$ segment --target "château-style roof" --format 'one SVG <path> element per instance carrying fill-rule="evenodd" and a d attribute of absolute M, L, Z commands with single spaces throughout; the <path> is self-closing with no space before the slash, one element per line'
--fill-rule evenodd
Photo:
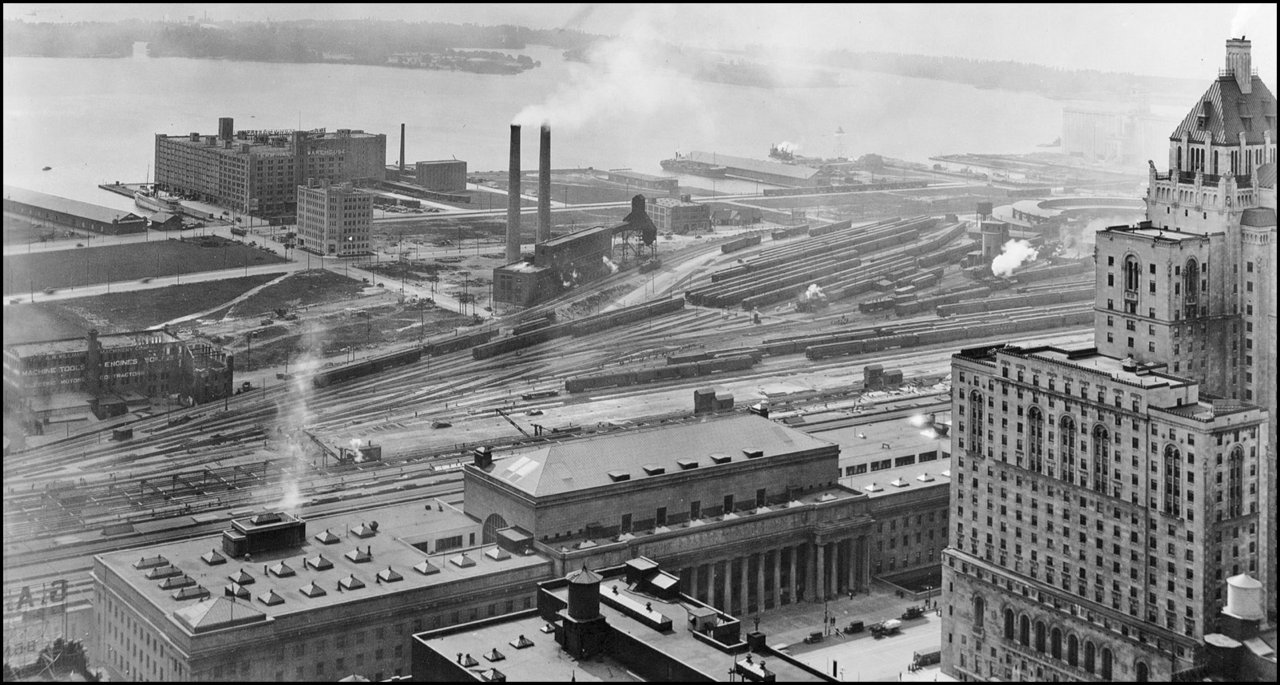
<path fill-rule="evenodd" d="M 1238 84 L 1233 76 L 1222 76 L 1213 82 L 1171 135 L 1171 140 L 1181 140 L 1185 131 L 1192 141 L 1203 141 L 1206 132 L 1211 134 L 1213 144 L 1234 145 L 1239 144 L 1239 134 L 1244 132 L 1246 145 L 1264 144 L 1264 131 L 1269 129 L 1272 142 L 1277 140 L 1276 126 L 1277 100 L 1259 77 L 1253 75 L 1250 94 L 1242 93 Z"/>

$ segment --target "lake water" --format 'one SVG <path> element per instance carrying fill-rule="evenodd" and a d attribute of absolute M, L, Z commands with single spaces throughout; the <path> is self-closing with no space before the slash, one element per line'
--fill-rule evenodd
<path fill-rule="evenodd" d="M 387 134 L 388 163 L 398 159 L 400 122 L 407 123 L 407 160 L 464 159 L 472 171 L 506 169 L 509 123 L 523 107 L 542 103 L 572 83 L 582 83 L 583 65 L 563 62 L 557 49 L 532 48 L 522 52 L 542 61 L 543 67 L 511 76 L 345 65 L 236 62 L 170 58 L 78 59 L 6 58 L 3 62 L 4 122 L 4 183 L 130 210 L 132 201 L 96 188 L 102 182 L 144 180 L 153 158 L 154 134 L 216 133 L 218 116 L 234 116 L 236 129 L 350 128 Z M 764 89 L 698 82 L 673 75 L 642 79 L 635 90 L 625 87 L 606 90 L 608 102 L 576 127 L 552 125 L 554 167 L 628 168 L 660 175 L 659 160 L 693 149 L 765 159 L 771 143 L 796 142 L 802 155 L 833 156 L 839 144 L 849 158 L 872 152 L 921 162 L 936 154 L 971 152 L 1029 152 L 1061 135 L 1061 104 L 1040 96 L 881 74 L 847 71 L 841 87 Z M 537 168 L 537 131 L 526 126 L 523 139 L 523 169 Z M 838 127 L 847 132 L 839 142 L 834 134 Z"/>

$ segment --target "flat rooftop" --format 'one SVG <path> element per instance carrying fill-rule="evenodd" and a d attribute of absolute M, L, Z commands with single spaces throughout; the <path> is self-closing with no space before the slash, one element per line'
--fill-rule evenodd
<path fill-rule="evenodd" d="M 539 244 L 547 246 L 560 246 L 587 237 L 596 236 L 602 234 L 612 234 L 615 228 L 607 226 L 599 226 L 554 237 Z"/>
<path fill-rule="evenodd" d="M 940 454 L 950 450 L 949 438 L 945 435 L 940 436 L 924 422 L 930 412 L 923 412 L 918 415 L 824 430 L 818 428 L 810 432 L 813 436 L 839 444 L 840 450 L 840 460 L 842 464 L 863 463 L 886 458 L 892 455 L 919 454 L 934 450 Z M 944 423 L 949 423 L 949 411 L 934 412 L 935 420 Z"/>
<path fill-rule="evenodd" d="M 123 211 L 13 186 L 4 185 L 3 189 L 4 199 L 47 209 L 104 223 L 111 223 L 117 220 L 126 221 L 130 220 L 143 221 L 142 217 L 134 213 Z"/>
<path fill-rule="evenodd" d="M 494 462 L 485 472 L 534 496 L 545 496 L 622 483 L 609 474 L 627 473 L 632 481 L 680 474 L 691 462 L 699 469 L 709 469 L 726 464 L 742 463 L 748 460 L 748 453 L 762 452 L 756 459 L 764 459 L 804 451 L 835 447 L 832 443 L 756 415 L 738 415 L 695 423 L 655 426 L 550 444 L 518 452 Z M 663 473 L 648 475 L 654 467 L 662 469 Z"/>
<path fill-rule="evenodd" d="M 951 459 L 947 457 L 935 461 L 919 462 L 906 466 L 898 467 L 851 476 L 841 477 L 838 481 L 840 485 L 865 494 L 872 499 L 878 498 L 929 487 L 938 487 L 949 488 L 951 480 Z"/>
<path fill-rule="evenodd" d="M 631 169 L 613 169 L 608 171 L 608 174 L 650 182 L 655 182 L 674 183 L 679 181 L 674 177 L 661 176 L 632 171 Z"/>
<path fill-rule="evenodd" d="M 1116 381 L 1131 384 L 1145 389 L 1164 386 L 1177 387 L 1195 385 L 1194 381 L 1153 369 L 1145 369 L 1140 366 L 1131 371 L 1123 368 L 1123 360 L 1098 353 L 1093 347 L 1070 350 L 1047 346 L 1022 348 L 1016 345 L 994 345 L 965 349 L 956 354 L 959 358 L 982 362 L 993 367 L 997 366 L 997 357 L 1002 354 L 1024 359 L 1051 362 L 1090 371 L 1107 376 Z"/>
<path fill-rule="evenodd" d="M 150 345 L 183 342 L 177 336 L 162 330 L 142 331 L 99 335 L 97 339 L 104 350 L 121 349 Z M 7 346 L 6 350 L 22 357 L 84 352 L 88 349 L 88 340 L 87 336 L 20 344 Z"/>
<path fill-rule="evenodd" d="M 235 611 L 249 619 L 296 617 L 310 611 L 348 605 L 426 589 L 445 586 L 496 572 L 533 568 L 551 562 L 537 555 L 514 556 L 499 560 L 489 557 L 496 545 L 458 549 L 443 553 L 428 554 L 411 545 L 410 539 L 429 537 L 432 531 L 453 532 L 469 527 L 478 532 L 479 524 L 448 504 L 441 511 L 418 502 L 308 520 L 306 541 L 302 545 L 252 555 L 252 562 L 228 557 L 222 552 L 221 534 L 98 555 L 97 559 L 161 612 L 190 633 L 222 626 L 207 623 L 209 615 L 228 612 L 215 606 L 230 601 L 223 592 L 242 573 L 252 578 L 252 583 L 241 585 L 250 595 L 235 602 Z M 140 560 L 157 558 L 178 569 L 177 577 L 186 576 L 211 593 L 207 601 L 175 600 L 173 588 L 163 589 L 161 579 L 147 579 L 148 570 L 134 567 Z M 378 529 L 372 536 L 359 537 L 356 532 L 376 521 Z M 263 567 L 280 569 L 282 563 L 294 572 L 283 577 Z M 274 593 L 283 602 L 268 604 L 260 599 Z M 221 557 L 226 561 L 213 564 L 206 560 Z M 194 627 L 191 621 L 203 619 L 207 622 Z M 332 538 L 330 545 L 320 541 L 318 537 Z M 355 561 L 367 554 L 370 560 Z M 358 581 L 352 588 L 351 577 Z"/>

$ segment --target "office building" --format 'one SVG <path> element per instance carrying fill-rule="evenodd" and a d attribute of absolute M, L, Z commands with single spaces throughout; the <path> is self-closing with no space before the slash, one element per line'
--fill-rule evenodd
<path fill-rule="evenodd" d="M 317 181 L 313 179 L 311 184 L 297 187 L 297 209 L 298 247 L 316 254 L 340 257 L 350 257 L 371 253 L 371 228 L 373 196 L 354 187 L 350 183 L 333 184 L 323 180 Z"/>
<path fill-rule="evenodd" d="M 1228 40 L 1226 67 L 1170 139 L 1170 172 L 1150 174 L 1144 223 L 1099 232 L 1096 247 L 1095 345 L 1080 349 L 995 344 L 963 350 L 953 357 L 952 528 L 944 560 L 943 670 L 962 679 L 1041 680 L 1174 680 L 1201 672 L 1210 656 L 1204 638 L 1217 630 L 1226 579 L 1245 574 L 1273 575 L 1275 295 L 1275 99 L 1250 69 L 1248 40 Z"/>

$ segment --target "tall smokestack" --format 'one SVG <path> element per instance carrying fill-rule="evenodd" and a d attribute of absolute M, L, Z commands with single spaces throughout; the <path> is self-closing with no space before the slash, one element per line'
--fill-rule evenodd
<path fill-rule="evenodd" d="M 405 169 L 405 124 L 401 123 L 400 142 L 399 173 L 403 176 Z"/>
<path fill-rule="evenodd" d="M 542 124 L 540 131 L 539 186 L 537 242 L 547 241 L 552 238 L 551 223 L 551 181 L 550 177 L 551 159 L 551 132 L 548 124 Z"/>
<path fill-rule="evenodd" d="M 507 219 L 506 262 L 509 264 L 519 261 L 521 256 L 520 245 L 520 183 L 521 179 L 520 164 L 520 126 L 513 124 L 510 128 L 509 188 L 508 193 L 509 197 Z"/>

